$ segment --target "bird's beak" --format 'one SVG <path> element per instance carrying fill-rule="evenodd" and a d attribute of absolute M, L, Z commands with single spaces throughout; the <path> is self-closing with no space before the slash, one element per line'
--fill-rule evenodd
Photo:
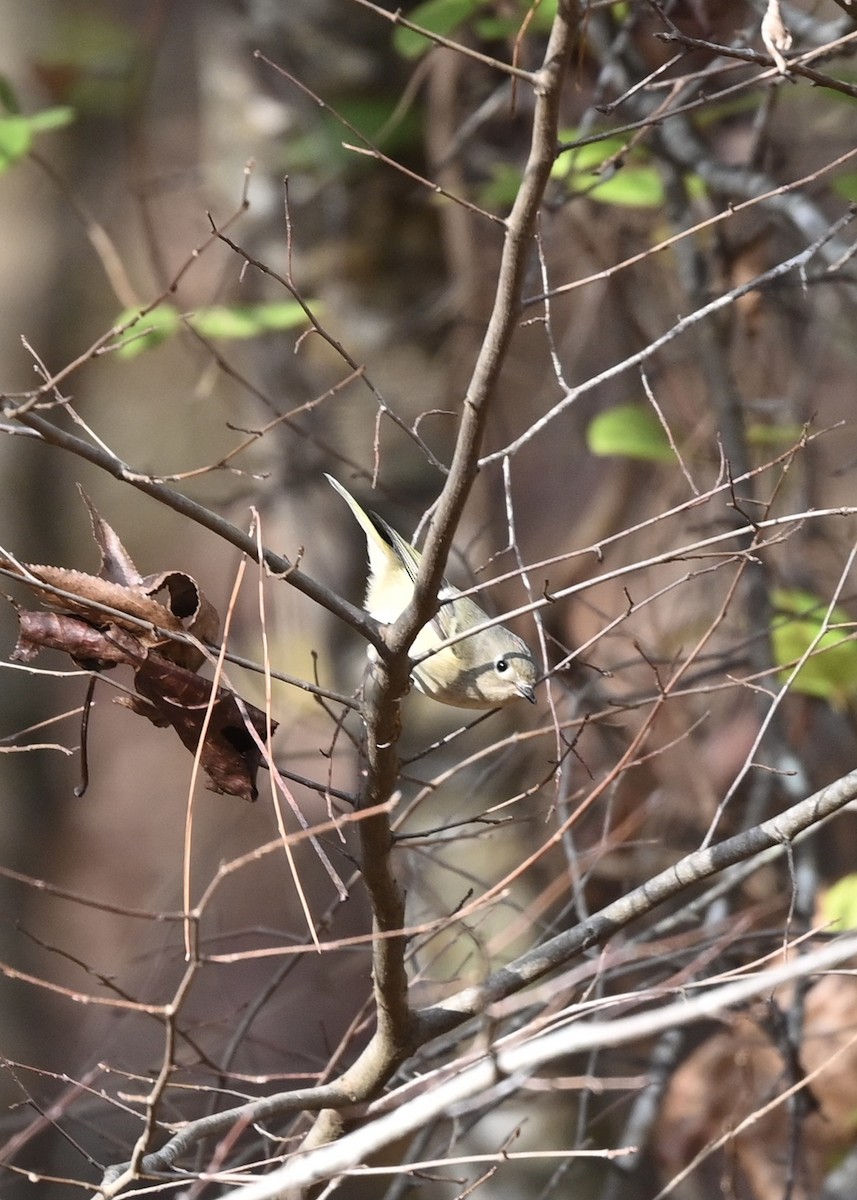
<path fill-rule="evenodd" d="M 536 698 L 534 690 L 532 686 L 527 684 L 516 684 L 517 688 L 521 695 L 531 703 L 536 704 Z"/>

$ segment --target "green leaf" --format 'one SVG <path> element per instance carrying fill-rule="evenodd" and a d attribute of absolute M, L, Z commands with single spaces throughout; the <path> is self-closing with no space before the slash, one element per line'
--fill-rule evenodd
<path fill-rule="evenodd" d="M 432 33 L 447 36 L 454 32 L 456 28 L 469 19 L 483 6 L 485 0 L 427 0 L 416 6 L 408 15 L 408 20 Z M 434 44 L 430 39 L 410 29 L 400 26 L 394 30 L 393 43 L 396 50 L 405 58 L 417 58 L 426 53 Z"/>
<path fill-rule="evenodd" d="M 848 612 L 835 605 L 827 623 L 838 627 L 825 629 L 812 653 L 791 684 L 794 691 L 826 700 L 836 708 L 844 708 L 857 692 L 857 648 Z M 775 609 L 771 632 L 775 663 L 782 668 L 781 679 L 787 678 L 790 672 L 788 668 L 808 650 L 821 631 L 828 604 L 814 594 L 798 589 L 775 589 L 772 598 Z"/>
<path fill-rule="evenodd" d="M 579 129 L 566 129 L 561 132 L 559 142 L 572 145 L 558 156 L 552 168 L 551 176 L 563 183 L 570 194 L 587 196 L 600 202 L 624 207 L 657 208 L 665 203 L 665 192 L 660 172 L 646 160 L 646 156 L 638 149 L 626 150 L 627 140 L 610 134 L 579 147 L 573 145 L 583 134 Z M 685 177 L 685 182 L 692 199 L 705 195 L 705 185 L 699 176 L 689 172 Z M 600 174 L 603 165 L 608 163 L 604 176 Z"/>
<path fill-rule="evenodd" d="M 528 34 L 548 33 L 558 10 L 558 0 L 542 0 L 541 4 L 533 10 L 530 3 L 519 4 L 517 11 L 501 14 L 492 10 L 482 16 L 478 16 L 474 22 L 474 28 L 478 37 L 486 41 L 512 39 L 516 37 L 522 28 L 528 12 L 532 10 L 532 16 L 526 27 Z"/>
<path fill-rule="evenodd" d="M 26 118 L 19 116 L 9 116 L 0 118 L 0 171 L 5 169 L 25 156 L 31 147 L 32 135 L 29 122 Z"/>
<path fill-rule="evenodd" d="M 641 460 L 663 462 L 675 462 L 675 456 L 663 427 L 649 406 L 642 404 L 627 404 L 610 409 L 596 416 L 589 424 L 586 435 L 589 452 L 601 457 L 618 456 Z"/>
<path fill-rule="evenodd" d="M 215 339 L 245 339 L 271 331 L 292 329 L 307 323 L 305 310 L 294 301 L 277 302 L 243 306 L 216 306 L 198 310 L 189 317 L 189 322 L 201 335 Z"/>
<path fill-rule="evenodd" d="M 189 319 L 189 324 L 203 336 L 214 339 L 226 339 L 230 340 L 251 338 L 260 332 L 260 324 L 249 308 L 215 306 L 194 312 Z"/>
<path fill-rule="evenodd" d="M 833 924 L 829 932 L 840 932 L 857 928 L 857 874 L 852 873 L 841 878 L 822 894 L 820 904 L 820 911 L 823 921 Z"/>
<path fill-rule="evenodd" d="M 253 305 L 215 306 L 200 309 L 184 318 L 174 306 L 162 305 L 136 320 L 140 310 L 128 310 L 120 316 L 118 324 L 133 322 L 120 338 L 118 353 L 121 358 L 129 359 L 157 346 L 176 334 L 186 324 L 197 330 L 204 337 L 222 340 L 248 339 L 268 332 L 288 330 L 306 324 L 307 318 L 303 308 L 294 301 L 280 301 Z"/>
<path fill-rule="evenodd" d="M 554 178 L 566 179 L 570 176 L 596 171 L 606 159 L 622 151 L 625 141 L 619 137 L 605 134 L 603 138 L 578 147 L 573 144 L 585 134 L 579 128 L 562 129 L 557 137 L 561 144 L 570 145 L 569 149 L 563 151 L 554 162 L 551 173 Z M 594 136 L 591 130 L 584 135 L 588 137 Z"/>
<path fill-rule="evenodd" d="M 492 165 L 491 178 L 478 188 L 477 196 L 480 206 L 494 213 L 508 212 L 514 202 L 521 185 L 523 174 L 520 166 L 498 162 Z"/>
<path fill-rule="evenodd" d="M 34 135 L 68 125 L 74 118 L 74 110 L 64 106 L 43 110 L 30 116 L 10 115 L 0 117 L 0 171 L 23 158 L 30 149 Z"/>
<path fill-rule="evenodd" d="M 748 426 L 746 432 L 747 441 L 751 445 L 761 448 L 791 446 L 797 444 L 803 436 L 805 431 L 803 426 L 794 424 L 778 425 L 771 425 L 763 423 L 756 423 Z"/>
<path fill-rule="evenodd" d="M 64 127 L 72 123 L 75 117 L 75 110 L 69 106 L 59 106 L 47 109 L 31 115 L 28 119 L 31 130 L 34 134 L 53 130 Z"/>
<path fill-rule="evenodd" d="M 601 140 L 564 151 L 557 159 L 552 169 L 552 176 L 563 181 L 570 194 L 585 194 L 598 201 L 625 207 L 638 207 L 653 208 L 663 205 L 665 197 L 662 179 L 656 168 L 640 159 L 639 155 L 632 151 L 627 161 L 623 161 L 626 143 L 621 137 L 607 136 Z M 580 130 L 563 130 L 560 141 L 574 143 L 580 136 Z M 602 178 L 599 174 L 601 167 L 616 155 L 616 165 L 611 164 Z"/>
<path fill-rule="evenodd" d="M 657 208 L 663 205 L 665 198 L 663 182 L 659 171 L 653 166 L 621 167 L 602 181 L 597 181 L 589 188 L 588 193 L 592 198 L 601 202 L 626 207 Z"/>
<path fill-rule="evenodd" d="M 857 171 L 846 171 L 840 173 L 833 182 L 833 190 L 841 197 L 850 202 L 857 200 Z"/>
<path fill-rule="evenodd" d="M 121 336 L 118 343 L 118 355 L 124 359 L 130 359 L 162 343 L 175 334 L 181 325 L 181 317 L 177 309 L 172 306 L 164 304 L 140 318 L 138 309 L 128 310 L 121 315 L 117 323 L 123 325 L 133 322 Z"/>

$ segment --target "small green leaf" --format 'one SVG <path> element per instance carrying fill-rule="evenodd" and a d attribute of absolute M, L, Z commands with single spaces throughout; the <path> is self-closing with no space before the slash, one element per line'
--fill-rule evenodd
<path fill-rule="evenodd" d="M 844 708 L 857 691 L 857 648 L 848 612 L 835 605 L 827 623 L 836 627 L 826 629 L 815 646 L 811 656 L 802 667 L 792 683 L 793 691 L 826 700 L 836 708 Z M 794 663 L 802 657 L 818 637 L 829 605 L 818 597 L 799 589 L 775 589 L 772 599 L 775 608 L 771 632 L 775 663 L 782 668 L 781 678 L 787 678 Z"/>
<path fill-rule="evenodd" d="M 32 140 L 31 128 L 27 118 L 19 116 L 7 116 L 0 118 L 0 170 L 5 169 L 25 156 L 30 148 Z"/>
<path fill-rule="evenodd" d="M 857 874 L 852 873 L 841 878 L 821 895 L 820 908 L 822 919 L 833 927 L 826 931 L 840 932 L 857 928 Z"/>
<path fill-rule="evenodd" d="M 746 432 L 747 441 L 751 445 L 761 448 L 791 446 L 799 443 L 805 432 L 804 427 L 797 425 L 772 425 L 761 423 L 757 423 L 748 426 Z"/>
<path fill-rule="evenodd" d="M 573 144 L 583 135 L 579 129 L 566 129 L 561 132 L 559 141 L 570 147 L 558 155 L 551 172 L 553 178 L 562 181 L 571 195 L 585 195 L 600 202 L 624 207 L 653 208 L 663 206 L 665 199 L 664 185 L 659 171 L 647 161 L 643 153 L 635 148 L 628 152 L 626 139 L 611 135 L 578 147 Z M 698 175 L 689 172 L 684 179 L 691 198 L 699 198 L 707 193 L 704 183 Z"/>
<path fill-rule="evenodd" d="M 124 359 L 130 359 L 164 342 L 181 327 L 181 316 L 175 308 L 169 305 L 162 305 L 140 318 L 139 314 L 140 310 L 128 310 L 121 315 L 117 324 L 124 325 L 132 322 L 120 337 L 118 344 L 118 355 Z"/>
<path fill-rule="evenodd" d="M 675 462 L 675 456 L 665 432 L 657 417 L 646 404 L 627 404 L 610 409 L 596 416 L 589 424 L 586 435 L 589 452 L 601 457 L 618 456 L 641 460 L 663 462 Z"/>
<path fill-rule="evenodd" d="M 260 331 L 260 325 L 249 308 L 215 306 L 209 308 L 198 310 L 189 317 L 189 322 L 201 335 L 214 339 L 244 339 L 253 337 Z"/>
<path fill-rule="evenodd" d="M 846 171 L 840 173 L 833 182 L 833 190 L 841 197 L 850 202 L 857 200 L 857 171 Z"/>
<path fill-rule="evenodd" d="M 707 185 L 701 176 L 695 173 L 689 173 L 684 175 L 683 180 L 689 196 L 693 200 L 700 200 L 706 198 L 709 194 Z"/>
<path fill-rule="evenodd" d="M 662 206 L 665 198 L 663 182 L 656 168 L 644 162 L 632 151 L 628 159 L 624 159 L 626 143 L 621 137 L 607 136 L 601 140 L 568 150 L 559 155 L 552 169 L 552 176 L 563 181 L 570 194 L 584 194 L 598 201 L 619 206 L 652 208 Z M 560 141 L 574 143 L 580 136 L 580 130 L 563 130 Z M 604 163 L 610 163 L 602 177 L 599 173 Z"/>
<path fill-rule="evenodd" d="M 408 13 L 408 20 L 432 33 L 447 36 L 453 33 L 457 27 L 472 17 L 484 3 L 484 0 L 426 0 Z M 426 53 L 434 44 L 431 40 L 411 29 L 399 26 L 394 31 L 393 44 L 398 53 L 407 58 L 417 58 Z"/>
<path fill-rule="evenodd" d="M 198 331 L 204 337 L 223 340 L 248 339 L 268 332 L 289 330 L 306 324 L 307 318 L 303 308 L 293 300 L 241 306 L 213 306 L 200 309 L 184 318 L 175 307 L 165 304 L 138 318 L 140 310 L 130 310 L 122 314 L 117 323 L 123 325 L 133 321 L 120 337 L 118 353 L 122 358 L 132 358 L 159 345 L 177 333 L 186 324 Z"/>
<path fill-rule="evenodd" d="M 584 132 L 576 127 L 559 131 L 559 141 L 564 145 L 569 145 L 569 149 L 562 152 L 554 162 L 551 173 L 553 177 L 563 179 L 587 173 L 592 174 L 611 156 L 621 153 L 625 142 L 622 138 L 606 135 L 597 141 L 589 142 L 579 147 L 573 145 L 577 140 L 584 136 Z M 594 136 L 590 130 L 585 136 Z"/>
<path fill-rule="evenodd" d="M 34 134 L 53 130 L 64 127 L 72 123 L 75 117 L 75 110 L 69 106 L 57 106 L 36 113 L 27 118 L 29 122 L 31 130 Z"/>
<path fill-rule="evenodd" d="M 0 117 L 0 171 L 21 159 L 29 152 L 34 135 L 62 127 L 70 123 L 74 118 L 74 110 L 65 106 L 42 110 L 29 116 L 11 115 Z"/>
<path fill-rule="evenodd" d="M 306 323 L 307 317 L 302 307 L 294 301 L 282 301 L 274 303 L 242 306 L 215 306 L 198 310 L 189 317 L 189 322 L 201 335 L 215 339 L 246 339 L 270 331 L 293 329 Z"/>
<path fill-rule="evenodd" d="M 621 167 L 601 181 L 596 180 L 587 193 L 593 198 L 601 202 L 624 207 L 657 208 L 663 205 L 665 198 L 664 186 L 660 174 L 656 168 L 644 165 Z"/>
<path fill-rule="evenodd" d="M 507 163 L 497 162 L 491 167 L 491 178 L 479 187 L 477 194 L 480 206 L 494 213 L 508 212 L 514 202 L 521 185 L 523 173 L 519 166 Z"/>
<path fill-rule="evenodd" d="M 559 0 L 544 0 L 534 9 L 531 3 L 518 4 L 517 11 L 501 13 L 490 11 L 474 20 L 474 28 L 478 37 L 487 41 L 496 40 L 513 39 L 519 34 L 529 13 L 531 17 L 527 22 L 526 29 L 529 34 L 548 33 L 556 16 Z"/>

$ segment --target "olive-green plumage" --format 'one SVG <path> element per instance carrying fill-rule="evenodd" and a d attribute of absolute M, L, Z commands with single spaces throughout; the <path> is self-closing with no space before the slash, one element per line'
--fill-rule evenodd
<path fill-rule="evenodd" d="M 522 697 L 534 703 L 535 661 L 526 644 L 506 627 L 494 625 L 433 654 L 414 666 L 413 677 L 419 689 L 442 703 L 467 708 L 492 708 L 508 704 Z M 369 570 L 364 609 L 379 622 L 393 623 L 411 600 L 422 555 L 375 513 L 365 511 L 339 482 L 327 474 L 331 486 L 342 496 L 366 536 Z M 441 606 L 435 617 L 420 630 L 411 647 L 412 657 L 418 657 L 449 638 L 489 620 L 487 615 L 470 597 L 463 597 L 445 581 L 440 594 Z"/>

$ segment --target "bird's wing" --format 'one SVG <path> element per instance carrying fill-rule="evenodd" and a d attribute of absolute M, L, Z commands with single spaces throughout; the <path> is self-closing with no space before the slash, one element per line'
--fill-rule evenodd
<path fill-rule="evenodd" d="M 393 622 L 409 603 L 413 594 L 413 587 L 421 555 L 375 512 L 364 510 L 347 489 L 331 476 L 327 475 L 328 482 L 342 496 L 365 535 L 369 564 L 365 608 L 376 619 L 385 623 Z"/>

